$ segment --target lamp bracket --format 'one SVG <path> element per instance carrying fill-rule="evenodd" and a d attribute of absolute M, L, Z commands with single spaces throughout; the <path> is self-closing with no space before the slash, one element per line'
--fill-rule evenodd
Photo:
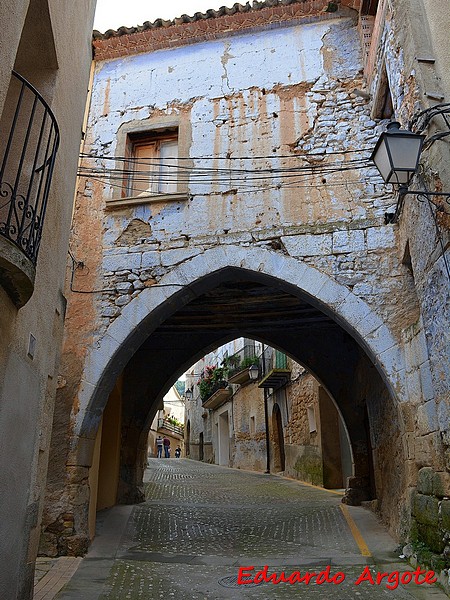
<path fill-rule="evenodd" d="M 445 198 L 445 202 L 450 205 L 450 193 L 444 192 L 434 192 L 414 190 L 409 190 L 407 187 L 401 186 L 397 189 L 398 193 L 398 200 L 394 213 L 385 213 L 385 224 L 392 224 L 397 223 L 402 209 L 405 196 L 410 195 L 416 196 L 420 200 L 421 197 L 432 203 L 439 212 L 444 212 L 444 208 L 440 205 L 432 201 L 430 197 L 438 197 L 440 196 Z"/>
<path fill-rule="evenodd" d="M 428 127 L 431 121 L 437 116 L 441 116 L 445 124 L 446 129 L 444 131 L 440 131 L 426 139 L 424 146 L 429 147 L 436 141 L 450 135 L 450 103 L 441 103 L 423 110 L 413 117 L 409 124 L 409 129 L 416 133 L 423 133 Z"/>
<path fill-rule="evenodd" d="M 426 198 L 430 196 L 440 196 L 445 198 L 449 198 L 445 201 L 450 205 L 450 193 L 444 192 L 438 192 L 420 191 L 410 190 L 406 188 L 399 188 L 399 195 L 403 196 L 408 195 L 414 195 L 419 197 L 422 196 Z"/>

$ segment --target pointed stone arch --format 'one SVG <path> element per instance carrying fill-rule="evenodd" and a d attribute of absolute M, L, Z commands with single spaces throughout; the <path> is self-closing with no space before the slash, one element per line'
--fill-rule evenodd
<path fill-rule="evenodd" d="M 223 270 L 233 268 L 264 275 L 282 282 L 328 315 L 350 334 L 365 351 L 378 371 L 393 397 L 399 401 L 404 400 L 404 359 L 402 349 L 388 327 L 369 305 L 355 295 L 345 286 L 338 283 L 329 276 L 300 260 L 262 248 L 253 248 L 228 245 L 207 250 L 177 266 L 156 285 L 145 289 L 125 307 L 117 318 L 89 349 L 78 393 L 74 433 L 81 438 L 93 439 L 95 435 L 107 397 L 116 379 L 137 348 L 168 315 L 212 286 Z"/>
<path fill-rule="evenodd" d="M 316 309 L 332 324 L 325 337 L 320 329 L 303 330 L 300 349 L 298 334 L 280 328 L 261 341 L 285 351 L 308 368 L 319 381 L 328 380 L 330 393 L 345 410 L 343 414 L 352 444 L 354 475 L 348 483 L 348 502 L 356 504 L 367 498 L 368 450 L 371 446 L 361 425 L 365 405 L 374 409 L 372 434 L 378 443 L 377 468 L 379 488 L 385 511 L 402 503 L 405 490 L 390 462 L 395 448 L 395 460 L 400 469 L 404 462 L 404 427 L 401 403 L 405 400 L 403 351 L 389 328 L 373 310 L 347 288 L 305 262 L 265 248 L 228 245 L 207 250 L 175 267 L 154 286 L 144 289 L 125 307 L 108 328 L 97 335 L 86 352 L 82 378 L 73 382 L 69 397 L 64 396 L 68 410 L 71 401 L 72 410 L 65 466 L 67 480 L 64 489 L 58 483 L 51 493 L 60 499 L 66 513 L 74 513 L 74 542 L 86 548 L 94 532 L 87 527 L 85 514 L 90 495 L 86 476 L 92 472 L 94 450 L 104 410 L 116 381 L 121 377 L 129 384 L 122 386 L 122 423 L 120 472 L 117 499 L 119 503 L 140 502 L 143 498 L 142 482 L 147 449 L 147 431 L 146 427 L 165 392 L 174 380 L 196 360 L 209 351 L 236 337 L 236 331 L 221 331 L 211 337 L 205 336 L 193 346 L 188 337 L 174 361 L 173 351 L 165 355 L 165 367 L 149 378 L 147 349 L 159 352 L 159 332 L 187 307 L 230 282 L 245 282 L 278 291 Z M 49 502 L 45 520 L 50 524 L 59 519 Z M 138 417 L 134 416 L 136 392 L 143 401 Z M 304 354 L 305 348 L 313 348 L 317 355 Z M 79 498 L 74 501 L 72 492 L 76 487 Z"/>

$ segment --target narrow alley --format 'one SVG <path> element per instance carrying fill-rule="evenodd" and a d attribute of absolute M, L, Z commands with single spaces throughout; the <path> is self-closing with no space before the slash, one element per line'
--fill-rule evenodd
<path fill-rule="evenodd" d="M 340 600 L 344 598 L 377 599 L 444 599 L 445 595 L 433 586 L 413 583 L 389 590 L 386 577 L 381 585 L 371 585 L 366 565 L 375 579 L 377 572 L 387 573 L 413 571 L 399 556 L 396 544 L 368 509 L 343 505 L 339 494 L 276 476 L 247 472 L 186 460 L 151 459 L 145 477 L 147 502 L 133 506 L 117 506 L 100 514 L 97 535 L 89 552 L 70 581 L 56 597 L 60 600 L 127 600 L 169 598 L 200 600 L 230 598 L 318 598 Z M 240 571 L 241 578 L 247 581 L 267 564 L 267 575 L 285 572 L 286 578 L 294 572 L 318 574 L 329 566 L 329 580 L 341 572 L 345 577 L 341 584 L 325 581 L 318 586 L 313 575 L 311 582 L 245 584 L 237 585 L 240 567 L 254 567 L 253 571 Z M 395 574 L 389 585 L 394 588 Z M 52 571 L 48 572 L 46 578 L 51 579 Z"/>

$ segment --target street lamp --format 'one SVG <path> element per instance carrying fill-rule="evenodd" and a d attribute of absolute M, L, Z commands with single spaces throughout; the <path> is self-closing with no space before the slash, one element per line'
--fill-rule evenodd
<path fill-rule="evenodd" d="M 417 170 L 425 136 L 420 134 L 416 134 L 407 130 L 400 129 L 400 123 L 393 121 L 388 124 L 387 131 L 383 132 L 380 137 L 371 156 L 385 183 L 407 187 L 411 179 Z"/>
<path fill-rule="evenodd" d="M 185 398 L 187 401 L 191 401 L 193 398 L 193 392 L 191 388 L 189 388 L 185 390 Z"/>
<path fill-rule="evenodd" d="M 259 369 L 258 365 L 254 364 L 251 364 L 248 370 L 248 375 L 249 373 L 250 380 L 255 381 L 258 379 L 259 373 Z"/>
<path fill-rule="evenodd" d="M 387 131 L 383 132 L 378 140 L 370 158 L 374 163 L 385 183 L 392 184 L 399 194 L 396 210 L 393 215 L 386 213 L 385 218 L 386 223 L 396 222 L 400 213 L 404 198 L 407 194 L 425 198 L 429 201 L 431 197 L 438 196 L 450 198 L 450 193 L 442 192 L 418 191 L 408 189 L 409 183 L 418 170 L 420 157 L 425 139 L 424 135 L 400 128 L 400 124 L 394 120 L 387 127 Z M 445 108 L 431 115 L 442 114 L 447 124 L 446 114 L 448 110 L 448 105 L 441 105 Z M 445 134 L 439 134 L 428 139 L 427 144 L 442 138 Z M 423 119 L 428 111 L 424 111 L 417 116 Z M 429 119 L 423 121 L 422 126 L 429 125 Z"/>

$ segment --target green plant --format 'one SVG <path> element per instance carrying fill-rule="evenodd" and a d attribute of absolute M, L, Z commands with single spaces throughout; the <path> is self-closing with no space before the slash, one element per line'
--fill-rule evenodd
<path fill-rule="evenodd" d="M 225 379 L 227 375 L 228 369 L 225 367 L 216 367 L 213 372 L 212 375 L 211 380 L 213 383 L 217 383 Z"/>
<path fill-rule="evenodd" d="M 179 420 L 174 417 L 168 417 L 167 420 L 170 423 L 175 426 L 183 428 L 184 426 Z"/>
<path fill-rule="evenodd" d="M 253 365 L 257 365 L 257 367 L 259 363 L 259 359 L 255 356 L 251 357 L 248 357 L 244 359 L 240 365 L 240 367 L 242 370 L 249 367 Z"/>
<path fill-rule="evenodd" d="M 199 383 L 199 387 L 200 395 L 202 401 L 206 400 L 211 394 L 213 386 L 213 382 L 209 379 L 201 379 Z"/>
<path fill-rule="evenodd" d="M 197 383 L 199 387 L 200 395 L 202 401 L 205 401 L 213 392 L 215 387 L 217 387 L 220 383 L 225 381 L 228 375 L 228 368 L 224 366 L 220 367 L 214 366 L 207 366 L 201 376 Z"/>
<path fill-rule="evenodd" d="M 238 368 L 240 364 L 240 357 L 237 353 L 233 355 L 225 357 L 222 361 L 222 366 L 226 368 L 228 368 L 234 370 Z"/>

